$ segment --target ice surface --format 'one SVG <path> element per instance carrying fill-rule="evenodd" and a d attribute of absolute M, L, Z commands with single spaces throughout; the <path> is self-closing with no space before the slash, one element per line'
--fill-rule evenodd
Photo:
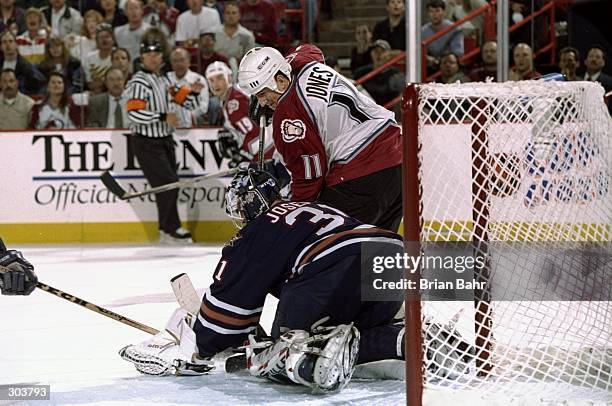
<path fill-rule="evenodd" d="M 231 374 L 220 373 L 201 377 L 150 377 L 139 374 L 132 365 L 122 360 L 116 353 L 123 346 L 145 340 L 148 334 L 63 300 L 38 289 L 28 297 L 0 297 L 0 384 L 51 384 L 51 404 L 177 404 L 236 405 L 259 404 L 286 405 L 299 403 L 307 405 L 343 403 L 375 405 L 405 404 L 405 384 L 399 381 L 356 380 L 340 393 L 332 395 L 313 395 L 307 388 L 275 384 L 249 376 L 246 372 Z M 177 305 L 169 283 L 170 278 L 182 272 L 188 273 L 200 294 L 211 283 L 213 270 L 220 256 L 220 247 L 197 245 L 185 247 L 173 247 L 152 244 L 138 245 L 18 246 L 35 267 L 40 281 L 47 284 L 155 328 L 161 329 Z M 261 323 L 269 329 L 274 313 L 275 301 L 268 301 Z M 46 402 L 32 401 L 32 405 L 40 405 Z"/>
<path fill-rule="evenodd" d="M 321 405 L 326 404 L 377 405 L 406 405 L 404 381 L 354 380 L 340 393 L 326 396 L 312 394 L 307 388 L 275 384 L 249 376 L 246 372 L 231 374 L 219 373 L 201 377 L 150 377 L 139 374 L 132 365 L 122 360 L 116 353 L 123 346 L 145 340 L 149 335 L 37 289 L 28 297 L 14 297 L 0 296 L 0 384 L 51 384 L 51 404 L 193 405 Z M 170 278 L 182 272 L 187 272 L 201 295 L 212 280 L 212 274 L 220 255 L 221 247 L 199 245 L 176 247 L 152 244 L 148 245 L 84 245 L 10 246 L 21 251 L 35 265 L 40 281 L 158 329 L 162 328 L 177 305 L 169 283 Z M 494 398 L 483 392 L 425 390 L 424 405 L 516 406 L 549 405 L 536 398 L 517 400 Z M 269 330 L 276 305 L 275 300 L 268 300 L 262 318 L 262 325 Z M 568 402 L 563 405 L 594 404 L 587 402 Z M 32 401 L 32 405 L 36 406 L 50 402 Z"/>

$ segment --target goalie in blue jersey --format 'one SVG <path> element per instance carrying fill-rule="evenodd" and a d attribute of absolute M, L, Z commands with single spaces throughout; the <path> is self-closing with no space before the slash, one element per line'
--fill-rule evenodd
<path fill-rule="evenodd" d="M 291 382 L 325 391 L 337 390 L 349 383 L 356 365 L 383 360 L 404 360 L 404 321 L 395 319 L 403 304 L 403 291 L 395 300 L 363 301 L 361 291 L 365 251 L 372 250 L 389 256 L 404 252 L 402 237 L 392 232 L 362 223 L 327 205 L 309 202 L 282 201 L 278 181 L 269 173 L 248 168 L 239 172 L 230 184 L 226 196 L 226 212 L 242 228 L 225 246 L 213 276 L 213 282 L 205 293 L 197 313 L 191 315 L 182 309 L 174 314 L 167 328 L 172 334 L 164 333 L 144 343 L 123 348 L 120 353 L 124 359 L 134 363 L 139 371 L 154 375 L 208 373 L 214 366 L 209 360 L 226 350 L 241 347 L 246 349 L 246 365 L 251 374 L 279 382 Z M 436 329 L 447 348 L 444 352 L 464 364 L 469 361 L 470 350 L 457 334 Z M 258 325 L 267 293 L 279 298 L 270 338 L 257 335 Z"/>

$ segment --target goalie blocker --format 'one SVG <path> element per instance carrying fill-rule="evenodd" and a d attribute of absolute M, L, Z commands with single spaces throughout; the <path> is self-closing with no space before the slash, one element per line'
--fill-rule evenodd
<path fill-rule="evenodd" d="M 225 246 L 213 277 L 213 283 L 205 293 L 192 329 L 183 329 L 183 333 L 195 335 L 194 356 L 187 351 L 176 365 L 200 364 L 204 374 L 208 363 L 216 354 L 242 346 L 248 340 L 246 348 L 249 370 L 252 374 L 276 381 L 293 382 L 324 391 L 341 389 L 349 382 L 356 364 L 385 360 L 401 360 L 404 356 L 404 325 L 393 320 L 403 304 L 402 300 L 361 302 L 361 277 L 362 249 L 369 244 L 386 248 L 390 254 L 403 253 L 403 241 L 399 235 L 360 222 L 331 207 L 322 204 L 284 201 L 280 198 L 278 182 L 268 173 L 248 168 L 239 172 L 230 184 L 226 196 L 226 211 L 242 228 Z M 462 340 L 451 330 L 440 327 L 441 334 L 436 334 L 439 351 L 453 353 L 464 370 L 469 359 L 469 347 L 460 345 Z M 279 299 L 270 339 L 255 336 L 267 293 Z M 168 371 L 181 374 L 180 367 Z M 167 359 L 166 366 L 173 360 Z"/>

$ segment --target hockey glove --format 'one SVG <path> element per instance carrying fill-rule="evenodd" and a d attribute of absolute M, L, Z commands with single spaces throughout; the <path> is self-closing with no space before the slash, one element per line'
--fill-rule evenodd
<path fill-rule="evenodd" d="M 240 163 L 249 161 L 252 159 L 252 155 L 242 150 L 239 146 L 236 138 L 230 131 L 218 131 L 218 147 L 222 157 L 229 159 L 228 168 L 236 168 Z"/>
<path fill-rule="evenodd" d="M 249 116 L 255 123 L 259 124 L 260 117 L 263 115 L 266 119 L 266 126 L 268 126 L 271 122 L 273 114 L 273 110 L 266 106 L 261 106 L 258 101 L 256 96 L 251 96 L 249 107 Z"/>
<path fill-rule="evenodd" d="M 36 287 L 38 280 L 33 267 L 23 256 L 20 251 L 12 250 L 8 250 L 0 239 L 0 268 L 0 284 L 0 290 L 3 295 L 29 295 Z"/>
<path fill-rule="evenodd" d="M 281 162 L 273 159 L 268 159 L 263 162 L 263 170 L 268 173 L 275 177 L 279 184 L 281 189 L 288 185 L 291 180 L 290 174 L 285 167 Z M 259 170 L 259 162 L 251 162 L 249 163 L 243 163 L 239 165 L 239 168 L 244 170 L 249 169 L 254 169 Z"/>

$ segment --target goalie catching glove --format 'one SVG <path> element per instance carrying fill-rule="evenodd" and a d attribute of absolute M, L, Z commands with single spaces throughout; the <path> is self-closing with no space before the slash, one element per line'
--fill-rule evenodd
<path fill-rule="evenodd" d="M 200 359 L 197 355 L 196 336 L 192 328 L 195 321 L 195 317 L 180 307 L 173 314 L 167 324 L 165 330 L 161 331 L 150 339 L 136 345 L 129 345 L 119 350 L 119 355 L 125 360 L 134 364 L 137 370 L 143 374 L 160 376 L 169 375 L 199 375 L 207 373 L 215 368 L 215 361 Z"/>
<path fill-rule="evenodd" d="M 0 239 L 0 290 L 3 295 L 29 295 L 36 287 L 38 280 L 33 267 L 23 256 L 21 252 L 14 250 L 8 250 Z"/>
<path fill-rule="evenodd" d="M 326 392 L 340 390 L 349 383 L 354 371 L 358 355 L 359 343 L 359 331 L 351 324 L 332 327 L 314 327 L 310 333 L 302 330 L 293 330 L 286 332 L 275 342 L 268 340 L 260 341 L 253 335 L 249 335 L 249 344 L 246 348 L 247 366 L 252 375 L 266 378 L 278 382 L 292 382 Z"/>

